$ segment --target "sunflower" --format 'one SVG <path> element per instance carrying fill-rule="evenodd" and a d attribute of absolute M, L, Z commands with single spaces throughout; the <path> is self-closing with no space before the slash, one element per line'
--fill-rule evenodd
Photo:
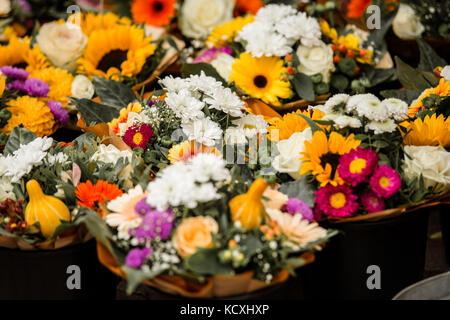
<path fill-rule="evenodd" d="M 268 139 L 275 142 L 288 139 L 296 132 L 301 132 L 310 126 L 301 116 L 297 114 L 301 114 L 310 118 L 314 120 L 321 120 L 326 114 L 317 109 L 312 112 L 305 110 L 299 110 L 284 115 L 283 118 L 273 118 L 267 121 L 271 124 L 268 129 Z M 277 135 L 274 130 L 278 131 Z"/>
<path fill-rule="evenodd" d="M 172 165 L 173 164 L 180 161 L 184 161 L 197 154 L 202 153 L 212 153 L 218 156 L 222 156 L 220 152 L 217 148 L 204 146 L 204 145 L 196 142 L 194 140 L 190 141 L 185 141 L 181 143 L 174 146 L 170 149 L 168 157 Z"/>
<path fill-rule="evenodd" d="M 4 46 L 0 46 L 0 67 L 7 66 L 12 66 L 21 68 L 25 69 L 30 72 L 35 70 L 39 70 L 48 67 L 50 64 L 37 45 L 32 48 L 31 45 L 31 40 L 27 37 L 20 39 L 14 36 L 10 40 L 9 44 Z"/>
<path fill-rule="evenodd" d="M 233 63 L 230 78 L 230 82 L 235 82 L 235 84 L 247 94 L 254 97 L 262 100 L 267 103 L 277 106 L 281 105 L 278 98 L 288 99 L 292 94 L 289 81 L 282 80 L 282 78 L 287 71 L 283 64 L 283 60 L 277 57 L 263 57 L 257 58 L 248 53 L 242 53 L 238 59 Z"/>
<path fill-rule="evenodd" d="M 404 145 L 425 146 L 437 146 L 450 147 L 450 118 L 445 119 L 443 115 L 437 117 L 434 113 L 431 117 L 427 115 L 423 120 L 419 118 L 412 122 L 405 122 L 401 124 L 404 127 L 410 132 L 404 136 Z"/>
<path fill-rule="evenodd" d="M 117 185 L 109 183 L 106 181 L 100 180 L 94 185 L 89 180 L 85 183 L 79 183 L 75 191 L 78 201 L 77 200 L 78 205 L 92 209 L 96 208 L 99 202 L 111 201 L 122 195 L 123 191 L 119 189 Z"/>
<path fill-rule="evenodd" d="M 138 23 L 144 23 L 152 26 L 161 27 L 169 24 L 171 20 L 175 13 L 175 8 L 176 0 L 133 0 L 131 7 L 131 11 L 134 21 Z"/>
<path fill-rule="evenodd" d="M 97 76 L 110 78 L 114 75 L 121 75 L 127 77 L 135 76 L 140 73 L 147 59 L 154 53 L 156 46 L 151 43 L 152 37 L 145 37 L 144 30 L 134 26 L 118 25 L 109 29 L 100 29 L 92 32 L 88 39 L 86 48 L 82 57 L 78 60 L 79 66 L 79 73 L 85 74 L 91 76 L 95 75 Z"/>
<path fill-rule="evenodd" d="M 11 112 L 11 117 L 5 127 L 3 127 L 0 131 L 1 132 L 9 135 L 15 127 L 21 124 L 27 129 L 33 132 L 39 137 L 48 136 L 54 133 L 56 129 L 55 119 L 50 109 L 45 102 L 37 98 L 28 96 L 24 96 L 8 102 L 6 109 Z"/>
<path fill-rule="evenodd" d="M 301 175 L 311 172 L 322 187 L 328 184 L 335 186 L 344 184 L 344 182 L 337 171 L 340 156 L 349 152 L 355 149 L 360 145 L 361 141 L 355 139 L 353 134 L 349 135 L 347 138 L 336 132 L 332 132 L 328 139 L 324 131 L 316 131 L 313 135 L 313 139 L 310 141 L 305 141 L 305 152 L 301 153 L 305 156 L 299 160 L 303 160 L 302 166 L 300 170 Z"/>
<path fill-rule="evenodd" d="M 90 12 L 81 14 L 81 16 L 77 16 L 77 14 L 71 15 L 67 21 L 80 25 L 83 33 L 88 36 L 93 32 L 97 30 L 104 29 L 109 29 L 113 28 L 118 25 L 126 25 L 130 26 L 133 22 L 127 17 L 121 17 L 111 12 L 108 12 L 104 14 L 99 14 Z M 60 20 L 57 22 L 64 23 L 64 20 Z"/>
<path fill-rule="evenodd" d="M 409 107 L 409 111 L 408 113 L 409 117 L 414 117 L 416 113 L 424 108 L 422 101 L 431 95 L 448 96 L 450 96 L 450 81 L 447 81 L 445 78 L 441 78 L 438 85 L 434 88 L 429 89 L 425 90 L 412 106 Z"/>
<path fill-rule="evenodd" d="M 232 41 L 236 36 L 238 32 L 242 30 L 244 26 L 254 21 L 254 16 L 250 14 L 243 17 L 238 17 L 232 20 L 214 28 L 211 32 L 207 40 L 208 47 L 212 47 L 221 48 L 232 42 Z"/>
<path fill-rule="evenodd" d="M 58 101 L 65 105 L 68 103 L 67 97 L 72 95 L 71 91 L 72 85 L 74 78 L 70 73 L 65 70 L 58 68 L 51 67 L 40 70 L 36 70 L 30 73 L 30 77 L 39 79 L 43 81 L 49 85 L 50 89 L 48 95 L 48 99 Z"/>

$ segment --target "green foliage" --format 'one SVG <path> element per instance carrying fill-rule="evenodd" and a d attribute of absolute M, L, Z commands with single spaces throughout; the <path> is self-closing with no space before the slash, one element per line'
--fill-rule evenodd
<path fill-rule="evenodd" d="M 190 256 L 185 262 L 186 268 L 191 271 L 198 274 L 203 275 L 234 274 L 234 270 L 231 265 L 224 264 L 220 262 L 219 255 L 220 248 L 199 248 L 196 253 Z"/>
<path fill-rule="evenodd" d="M 397 68 L 397 75 L 399 80 L 405 89 L 410 90 L 420 90 L 422 91 L 432 86 L 432 84 L 424 77 L 422 73 L 402 61 L 399 57 L 395 57 L 396 64 Z"/>
<path fill-rule="evenodd" d="M 293 82 L 295 91 L 299 96 L 299 97 L 308 101 L 315 101 L 314 85 L 312 80 L 308 76 L 303 73 L 299 72 L 297 72 L 294 76 Z"/>
<path fill-rule="evenodd" d="M 126 107 L 130 103 L 137 100 L 136 96 L 132 90 L 121 82 L 95 76 L 93 82 L 95 89 L 96 93 L 99 97 L 103 105 L 111 106 L 120 111 L 121 109 Z"/>
<path fill-rule="evenodd" d="M 311 207 L 313 207 L 315 202 L 315 197 L 314 193 L 315 189 L 312 183 L 309 182 L 307 177 L 308 176 L 304 175 L 298 180 L 281 184 L 279 191 L 286 195 L 290 198 L 296 198 L 301 200 L 307 204 Z"/>
<path fill-rule="evenodd" d="M 12 131 L 10 135 L 6 145 L 3 154 L 6 155 L 15 153 L 13 152 L 17 150 L 18 150 L 21 145 L 23 145 L 27 144 L 32 141 L 36 138 L 36 135 L 32 132 L 26 129 L 21 126 L 16 126 Z"/>
<path fill-rule="evenodd" d="M 112 106 L 97 103 L 88 99 L 83 99 L 69 98 L 75 105 L 80 113 L 87 126 L 91 126 L 102 123 L 107 123 L 118 117 L 120 113 L 120 109 Z"/>

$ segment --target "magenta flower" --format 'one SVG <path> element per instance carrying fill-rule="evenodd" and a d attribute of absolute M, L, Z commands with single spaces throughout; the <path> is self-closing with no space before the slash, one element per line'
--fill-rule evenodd
<path fill-rule="evenodd" d="M 206 49 L 201 55 L 194 60 L 194 63 L 200 63 L 204 62 L 205 63 L 209 63 L 215 59 L 216 59 L 218 54 L 223 53 L 230 55 L 232 54 L 232 50 L 231 49 L 227 47 L 217 48 L 213 47 L 213 48 Z"/>
<path fill-rule="evenodd" d="M 25 81 L 24 88 L 27 92 L 29 95 L 33 95 L 39 97 L 46 97 L 50 89 L 48 85 L 48 84 L 41 80 L 36 78 L 30 78 Z"/>
<path fill-rule="evenodd" d="M 382 165 L 378 167 L 378 168 L 370 179 L 370 185 L 372 189 L 379 197 L 388 198 L 397 192 L 398 192 L 401 186 L 401 179 L 398 173 L 392 168 L 386 165 Z"/>
<path fill-rule="evenodd" d="M 0 70 L 6 77 L 21 80 L 25 80 L 28 78 L 29 74 L 30 73 L 22 69 L 10 66 L 4 66 L 0 68 Z"/>
<path fill-rule="evenodd" d="M 330 217 L 347 217 L 358 211 L 359 205 L 357 201 L 358 197 L 354 195 L 351 187 L 347 185 L 343 185 L 337 186 L 328 185 L 321 188 L 315 192 L 316 198 L 315 206 L 318 211 L 316 214 L 320 212 Z"/>
<path fill-rule="evenodd" d="M 347 183 L 352 185 L 354 187 L 362 182 L 366 181 L 367 177 L 375 170 L 378 164 L 378 157 L 375 151 L 359 147 L 355 150 L 352 150 L 348 153 L 341 156 L 339 160 L 339 165 L 337 169 L 340 177 Z"/>
<path fill-rule="evenodd" d="M 146 202 L 146 198 L 143 199 L 137 203 L 134 209 L 136 213 L 142 216 L 145 216 L 148 212 L 152 210 L 152 207 Z"/>
<path fill-rule="evenodd" d="M 48 103 L 48 107 L 49 107 L 55 119 L 58 123 L 65 124 L 69 121 L 70 117 L 68 112 L 64 108 L 60 102 L 56 101 L 49 101 Z"/>
<path fill-rule="evenodd" d="M 135 229 L 130 231 L 131 235 L 136 237 L 139 240 L 144 240 L 149 239 L 153 240 L 157 239 L 166 240 L 170 236 L 173 226 L 175 218 L 173 212 L 169 209 L 164 211 L 152 210 L 148 211 L 145 215 L 142 222 L 141 227 Z"/>
<path fill-rule="evenodd" d="M 150 125 L 146 124 L 136 125 L 130 127 L 126 132 L 123 138 L 123 140 L 126 144 L 132 148 L 140 148 L 145 149 L 148 142 L 154 135 Z"/>
<path fill-rule="evenodd" d="M 28 91 L 25 88 L 25 82 L 21 80 L 13 80 L 15 81 L 6 84 L 6 88 L 9 90 L 16 91 L 20 91 L 24 92 Z"/>
<path fill-rule="evenodd" d="M 126 265 L 129 267 L 136 268 L 140 268 L 143 264 L 146 258 L 147 259 L 152 253 L 152 249 L 147 247 L 143 248 L 144 249 L 136 248 L 132 249 L 128 254 L 126 258 Z"/>
<path fill-rule="evenodd" d="M 313 211 L 311 209 L 306 203 L 298 199 L 294 198 L 290 198 L 284 208 L 287 212 L 293 215 L 297 214 L 301 214 L 303 219 L 305 219 L 311 222 L 313 221 L 314 217 Z"/>
<path fill-rule="evenodd" d="M 382 211 L 385 207 L 385 203 L 383 199 L 383 198 L 378 197 L 376 193 L 371 190 L 367 190 L 362 194 L 361 199 L 362 204 L 368 213 L 370 213 Z"/>

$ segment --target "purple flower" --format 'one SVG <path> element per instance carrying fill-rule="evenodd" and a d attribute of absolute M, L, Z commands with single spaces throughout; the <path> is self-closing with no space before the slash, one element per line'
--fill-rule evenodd
<path fill-rule="evenodd" d="M 46 97 L 50 89 L 47 83 L 39 79 L 34 78 L 30 78 L 25 81 L 25 83 L 24 87 L 27 92 L 29 95 L 33 95 L 39 97 Z"/>
<path fill-rule="evenodd" d="M 6 77 L 21 80 L 25 80 L 28 78 L 29 74 L 30 73 L 22 69 L 13 67 L 11 66 L 4 66 L 0 68 L 0 70 Z"/>
<path fill-rule="evenodd" d="M 148 212 L 152 210 L 152 207 L 146 202 L 146 198 L 144 198 L 136 204 L 135 208 L 135 212 L 140 215 L 145 216 Z"/>
<path fill-rule="evenodd" d="M 397 192 L 398 192 L 401 187 L 401 178 L 397 171 L 390 167 L 386 165 L 380 165 L 370 179 L 370 185 L 372 189 L 378 197 L 388 198 Z"/>
<path fill-rule="evenodd" d="M 126 258 L 126 265 L 129 267 L 136 268 L 140 268 L 145 260 L 146 259 L 152 254 L 152 249 L 147 247 L 143 248 L 144 249 L 136 248 L 132 249 L 128 254 Z"/>
<path fill-rule="evenodd" d="M 298 199 L 294 198 L 290 198 L 285 206 L 285 210 L 289 213 L 293 215 L 297 214 L 301 214 L 303 218 L 311 222 L 314 220 L 314 216 L 313 212 L 309 206 L 304 202 Z"/>
<path fill-rule="evenodd" d="M 31 12 L 31 7 L 29 3 L 25 0 L 19 0 L 18 2 L 19 6 L 23 7 L 22 8 L 22 11 L 26 13 Z"/>
<path fill-rule="evenodd" d="M 6 83 L 6 87 L 8 90 L 17 91 L 21 91 L 26 92 L 25 86 L 25 82 L 21 80 L 14 80 L 14 81 L 7 84 Z"/>
<path fill-rule="evenodd" d="M 209 63 L 215 59 L 216 59 L 218 54 L 223 53 L 227 53 L 225 54 L 231 55 L 232 51 L 231 49 L 227 47 L 220 48 L 213 48 L 215 47 L 207 49 L 203 52 L 201 56 L 200 56 L 194 60 L 194 63 L 200 63 L 204 62 Z"/>
<path fill-rule="evenodd" d="M 153 210 L 147 211 L 144 218 L 140 228 L 134 229 L 130 233 L 140 240 L 145 239 L 150 239 L 154 240 L 158 238 L 162 240 L 167 239 L 170 235 L 173 228 L 174 218 L 174 213 L 169 209 L 164 211 Z"/>
<path fill-rule="evenodd" d="M 70 117 L 68 112 L 64 108 L 60 102 L 56 101 L 49 101 L 48 103 L 48 107 L 49 107 L 56 121 L 62 124 L 66 124 L 69 121 Z"/>

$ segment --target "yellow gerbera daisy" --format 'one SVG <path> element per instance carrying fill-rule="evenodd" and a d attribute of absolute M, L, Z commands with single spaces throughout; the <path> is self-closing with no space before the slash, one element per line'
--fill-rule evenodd
<path fill-rule="evenodd" d="M 205 146 L 192 140 L 193 141 L 185 141 L 172 147 L 169 151 L 168 157 L 172 165 L 177 162 L 186 160 L 191 157 L 197 154 L 202 153 L 211 153 L 220 156 L 221 154 L 218 148 Z"/>
<path fill-rule="evenodd" d="M 412 122 L 405 122 L 400 124 L 410 132 L 404 137 L 404 145 L 425 146 L 437 146 L 450 147 L 450 118 L 445 119 L 443 115 L 436 117 L 436 113 L 431 116 L 425 116 L 423 121 L 419 118 Z"/>
<path fill-rule="evenodd" d="M 340 177 L 337 171 L 340 156 L 347 153 L 356 148 L 360 145 L 361 141 L 355 139 L 353 134 L 349 135 L 347 138 L 336 132 L 332 132 L 328 139 L 324 131 L 315 131 L 312 141 L 305 141 L 305 150 L 302 154 L 305 156 L 300 159 L 304 161 L 300 170 L 300 174 L 312 173 L 323 188 L 329 183 L 334 186 L 343 184 L 344 182 Z"/>
<path fill-rule="evenodd" d="M 409 107 L 409 114 L 408 112 L 409 117 L 414 117 L 416 113 L 424 108 L 422 101 L 431 95 L 448 96 L 450 95 L 450 82 L 443 78 L 441 78 L 438 85 L 434 88 L 427 89 L 417 100 L 413 105 Z"/>
<path fill-rule="evenodd" d="M 273 118 L 268 121 L 271 125 L 268 129 L 268 139 L 277 142 L 283 140 L 289 139 L 295 132 L 301 132 L 309 127 L 308 123 L 300 116 L 298 114 L 304 115 L 314 120 L 321 120 L 326 114 L 317 109 L 312 112 L 305 110 L 299 110 L 283 115 L 283 118 Z"/>
<path fill-rule="evenodd" d="M 151 43 L 152 37 L 145 37 L 144 30 L 134 26 L 118 25 L 109 29 L 100 29 L 93 32 L 88 39 L 86 48 L 82 57 L 78 60 L 79 66 L 79 72 L 90 76 L 94 75 L 109 78 L 120 75 L 127 77 L 131 77 L 140 73 L 147 59 L 154 53 L 156 46 Z"/>
<path fill-rule="evenodd" d="M 58 68 L 51 67 L 40 70 L 36 70 L 30 73 L 30 77 L 37 78 L 45 82 L 49 85 L 50 89 L 48 96 L 48 100 L 55 100 L 60 102 L 65 106 L 68 102 L 67 97 L 71 96 L 71 89 L 74 78 L 72 75 L 65 70 Z"/>
<path fill-rule="evenodd" d="M 126 123 L 128 119 L 128 116 L 130 112 L 136 113 L 140 113 L 142 110 L 142 105 L 138 102 L 133 102 L 135 103 L 131 103 L 125 108 L 121 109 L 119 117 L 115 119 L 108 123 L 108 125 L 113 132 L 117 135 L 119 134 L 120 130 L 119 125 L 122 123 Z"/>
<path fill-rule="evenodd" d="M 132 21 L 127 17 L 121 17 L 111 12 L 100 14 L 90 12 L 88 13 L 76 14 L 69 16 L 68 22 L 79 24 L 81 28 L 83 33 L 88 36 L 93 32 L 100 29 L 109 29 L 113 28 L 118 25 L 131 25 Z M 59 21 L 64 22 L 63 19 Z"/>
<path fill-rule="evenodd" d="M 238 59 L 233 63 L 230 78 L 230 82 L 235 82 L 235 84 L 247 94 L 251 96 L 262 100 L 265 102 L 277 106 L 281 105 L 278 98 L 288 99 L 292 94 L 289 81 L 282 80 L 282 77 L 287 71 L 283 64 L 283 60 L 277 57 L 265 57 L 257 58 L 248 53 L 242 53 Z"/>
<path fill-rule="evenodd" d="M 250 14 L 243 17 L 238 17 L 232 20 L 214 28 L 211 32 L 207 40 L 207 45 L 210 47 L 222 48 L 233 40 L 236 36 L 238 32 L 242 30 L 244 26 L 254 21 L 254 16 Z"/>
<path fill-rule="evenodd" d="M 35 45 L 32 49 L 30 39 L 27 37 L 20 39 L 14 36 L 10 40 L 9 44 L 4 46 L 0 46 L 0 67 L 6 66 L 6 65 L 23 68 L 30 72 L 35 70 L 39 70 L 48 67 L 50 64 L 46 58 L 40 50 L 39 46 Z"/>
<path fill-rule="evenodd" d="M 0 130 L 3 133 L 9 135 L 15 127 L 21 124 L 27 129 L 33 132 L 39 137 L 48 136 L 54 133 L 57 127 L 53 115 L 45 102 L 37 98 L 28 96 L 24 96 L 8 102 L 6 109 L 11 112 L 11 117 L 8 121 L 7 125 Z"/>

